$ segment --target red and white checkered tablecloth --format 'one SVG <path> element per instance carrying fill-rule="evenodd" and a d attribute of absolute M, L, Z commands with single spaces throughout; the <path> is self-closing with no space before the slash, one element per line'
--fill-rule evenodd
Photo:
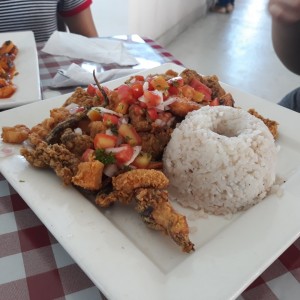
<path fill-rule="evenodd" d="M 105 299 L 102 294 L 45 227 L 23 200 L 0 173 L 0 300 L 24 300 L 29 299 L 33 300 L 62 299 Z M 238 300 L 276 300 L 280 299 L 295 300 L 300 299 L 300 239 L 298 239 L 238 297 Z M 173 56 L 152 40 L 128 37 L 125 42 L 131 51 L 135 51 L 136 45 L 140 56 L 146 56 L 153 62 L 160 64 L 166 62 L 174 62 L 181 65 Z M 47 91 L 49 83 L 58 69 L 70 65 L 70 59 L 63 57 L 52 57 L 39 51 L 40 72 L 42 87 L 42 91 Z M 58 93 L 69 92 L 69 89 L 56 91 Z M 103 69 L 114 68 L 111 66 L 102 66 Z M 40 43 L 37 48 L 42 49 Z"/>

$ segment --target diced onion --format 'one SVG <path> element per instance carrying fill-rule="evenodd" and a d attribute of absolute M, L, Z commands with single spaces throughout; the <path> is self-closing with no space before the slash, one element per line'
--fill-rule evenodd
<path fill-rule="evenodd" d="M 168 106 L 173 103 L 177 101 L 180 98 L 176 97 L 171 97 L 169 98 L 165 101 L 164 101 L 157 106 L 156 108 L 163 111 L 168 109 Z"/>
<path fill-rule="evenodd" d="M 119 147 L 115 147 L 107 148 L 104 150 L 108 153 L 118 153 L 127 148 L 125 146 L 121 146 Z"/>
<path fill-rule="evenodd" d="M 71 114 L 75 114 L 77 111 L 79 107 L 79 105 L 75 103 L 71 103 L 65 107 L 70 113 Z"/>
<path fill-rule="evenodd" d="M 122 124 L 128 124 L 128 118 L 126 117 L 122 117 L 120 118 L 118 123 L 121 125 Z"/>
<path fill-rule="evenodd" d="M 163 94 L 162 92 L 157 90 L 152 90 L 154 91 L 150 91 L 152 92 L 160 97 L 160 103 L 154 108 L 158 108 L 164 101 L 163 100 Z M 137 99 L 139 100 L 139 101 L 147 104 L 148 101 L 146 100 L 144 95 L 143 95 Z"/>
<path fill-rule="evenodd" d="M 110 128 L 108 128 L 107 130 L 106 128 L 105 134 L 112 136 L 114 135 Z"/>
<path fill-rule="evenodd" d="M 133 148 L 133 152 L 134 151 L 132 156 L 130 160 L 125 163 L 124 165 L 128 166 L 129 165 L 134 161 L 139 154 L 142 148 L 141 146 L 134 146 Z"/>
<path fill-rule="evenodd" d="M 166 125 L 166 122 L 160 119 L 156 119 L 154 122 L 154 125 L 156 125 L 160 127 L 164 127 L 162 126 Z"/>
<path fill-rule="evenodd" d="M 76 134 L 81 135 L 83 134 L 81 133 L 83 133 L 81 128 L 77 127 L 79 128 L 75 128 L 74 131 Z"/>
<path fill-rule="evenodd" d="M 174 119 L 175 121 L 175 117 L 172 117 L 172 119 L 171 117 L 169 121 L 167 121 L 167 126 L 170 127 L 171 127 L 171 124 L 172 126 Z"/>
<path fill-rule="evenodd" d="M 108 164 L 110 165 L 106 165 L 104 168 L 103 172 L 106 176 L 111 177 L 112 177 L 118 172 L 118 168 L 116 164 Z"/>
<path fill-rule="evenodd" d="M 143 85 L 143 89 L 144 91 L 149 89 L 149 84 L 146 80 Z"/>

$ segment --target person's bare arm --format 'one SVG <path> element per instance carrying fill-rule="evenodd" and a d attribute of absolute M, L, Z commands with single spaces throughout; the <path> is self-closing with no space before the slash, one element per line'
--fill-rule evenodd
<path fill-rule="evenodd" d="M 70 32 L 73 33 L 79 34 L 88 37 L 98 37 L 98 35 L 93 19 L 90 7 L 87 8 L 74 16 L 69 17 L 65 17 L 63 18 Z"/>
<path fill-rule="evenodd" d="M 300 6 L 300 0 L 269 0 L 269 11 L 271 15 L 272 19 L 272 37 L 274 49 L 279 58 L 286 67 L 291 71 L 300 75 Z"/>

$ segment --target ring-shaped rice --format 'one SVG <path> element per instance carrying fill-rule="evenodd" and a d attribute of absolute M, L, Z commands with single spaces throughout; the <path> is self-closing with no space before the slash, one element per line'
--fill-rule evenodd
<path fill-rule="evenodd" d="M 182 206 L 202 209 L 206 212 L 217 215 L 222 215 L 247 209 L 263 199 L 274 183 L 276 174 L 277 149 L 272 135 L 266 125 L 259 119 L 253 116 L 244 110 L 225 106 L 207 106 L 196 111 L 190 112 L 187 116 L 173 132 L 171 139 L 166 148 L 163 156 L 164 166 L 164 171 L 170 181 L 170 192 Z"/>

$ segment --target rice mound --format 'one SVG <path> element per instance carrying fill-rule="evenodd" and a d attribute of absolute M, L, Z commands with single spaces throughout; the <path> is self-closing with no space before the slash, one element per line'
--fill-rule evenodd
<path fill-rule="evenodd" d="M 276 176 L 277 148 L 272 135 L 266 125 L 259 119 L 241 109 L 224 106 L 205 106 L 199 110 L 191 112 L 173 131 L 171 139 L 166 148 L 163 157 L 164 171 L 170 182 L 170 194 L 183 206 L 198 209 L 202 209 L 206 212 L 217 215 L 232 213 L 249 208 L 262 200 L 275 182 Z"/>

